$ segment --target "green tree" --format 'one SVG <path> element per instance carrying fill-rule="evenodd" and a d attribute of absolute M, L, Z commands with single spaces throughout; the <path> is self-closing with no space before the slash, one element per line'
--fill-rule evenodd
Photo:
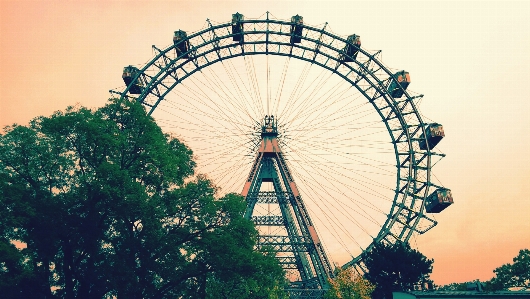
<path fill-rule="evenodd" d="M 467 289 L 467 285 L 473 282 L 464 282 L 462 283 L 452 283 L 445 285 L 437 287 L 437 290 L 446 291 L 466 291 Z"/>
<path fill-rule="evenodd" d="M 513 258 L 513 264 L 505 264 L 499 267 L 494 270 L 495 277 L 485 285 L 487 288 L 493 290 L 501 290 L 511 288 L 523 288 L 527 289 L 530 288 L 530 249 L 522 249 L 517 256 Z"/>
<path fill-rule="evenodd" d="M 446 285 L 440 286 L 437 287 L 437 290 L 446 291 L 487 291 L 486 284 L 483 282 L 478 281 L 480 280 L 474 280 L 476 281 L 472 281 L 460 283 L 451 283 Z"/>
<path fill-rule="evenodd" d="M 350 267 L 345 269 L 338 268 L 335 274 L 335 277 L 329 280 L 330 285 L 330 289 L 326 293 L 324 299 L 369 299 L 375 287 L 367 280 L 357 273 L 355 272 L 353 268 Z"/>
<path fill-rule="evenodd" d="M 429 281 L 429 276 L 432 271 L 432 266 L 433 260 L 426 257 L 418 251 L 411 248 L 408 243 L 403 243 L 387 244 L 379 243 L 374 246 L 371 251 L 366 254 L 363 260 L 368 271 L 364 276 L 365 278 L 376 286 L 372 296 L 375 298 L 392 298 L 392 291 L 411 290 L 416 285 L 420 283 Z"/>
<path fill-rule="evenodd" d="M 50 117 L 37 117 L 27 127 L 15 125 L 6 128 L 0 138 L 0 252 L 0 286 L 5 288 L 8 298 L 101 298 L 114 296 L 121 298 L 210 298 L 220 283 L 233 284 L 245 290 L 246 298 L 268 298 L 262 293 L 275 289 L 280 296 L 283 273 L 274 258 L 254 250 L 258 234 L 251 222 L 242 218 L 245 204 L 241 196 L 229 194 L 219 198 L 217 189 L 204 175 L 194 175 L 195 164 L 192 158 L 192 151 L 177 139 L 165 135 L 139 104 L 134 102 L 111 100 L 107 105 L 95 111 L 81 107 L 70 107 L 64 112 L 57 112 Z M 21 250 L 13 247 L 13 239 L 27 246 Z"/>

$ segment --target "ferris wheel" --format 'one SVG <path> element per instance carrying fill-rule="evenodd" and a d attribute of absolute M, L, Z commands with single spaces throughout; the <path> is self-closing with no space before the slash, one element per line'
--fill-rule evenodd
<path fill-rule="evenodd" d="M 153 46 L 156 55 L 145 65 L 125 66 L 122 77 L 127 86 L 111 91 L 113 96 L 142 103 L 163 129 L 183 141 L 193 150 L 198 172 L 205 174 L 225 193 L 236 192 L 244 195 L 247 201 L 246 217 L 253 220 L 260 232 L 259 245 L 274 249 L 293 287 L 326 289 L 326 277 L 332 276 L 332 266 L 353 267 L 364 272 L 363 255 L 377 243 L 407 242 L 414 234 L 423 234 L 438 223 L 430 213 L 438 213 L 453 203 L 451 191 L 432 180 L 431 167 L 445 155 L 434 150 L 444 134 L 442 125 L 424 120 L 417 107 L 423 96 L 407 90 L 412 78 L 406 70 L 388 68 L 381 61 L 381 52 L 362 49 L 360 36 L 355 34 L 344 36 L 331 32 L 326 23 L 318 27 L 307 25 L 301 16 L 294 16 L 289 20 L 277 20 L 268 13 L 261 18 L 249 19 L 236 12 L 228 22 L 214 23 L 208 20 L 205 28 L 195 32 L 175 31 L 172 44 L 160 48 Z"/>

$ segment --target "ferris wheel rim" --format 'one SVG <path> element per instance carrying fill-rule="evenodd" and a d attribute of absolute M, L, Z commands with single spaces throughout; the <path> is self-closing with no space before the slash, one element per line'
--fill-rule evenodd
<path fill-rule="evenodd" d="M 378 77 L 370 66 L 377 67 L 379 71 L 387 74 L 389 82 L 395 79 L 392 73 L 378 58 L 379 52 L 371 53 L 359 46 L 359 54 L 363 55 L 367 60 L 363 62 L 353 59 L 354 66 L 348 66 L 346 62 L 341 62 L 339 57 L 344 54 L 343 49 L 322 42 L 306 35 L 299 38 L 315 44 L 314 48 L 288 43 L 269 40 L 270 35 L 287 36 L 293 35 L 286 32 L 268 30 L 271 24 L 290 26 L 295 23 L 287 21 L 275 20 L 267 19 L 244 20 L 243 24 L 259 24 L 268 26 L 266 30 L 244 31 L 243 36 L 263 34 L 267 35 L 267 40 L 220 45 L 220 41 L 231 38 L 235 35 L 230 33 L 231 21 L 213 26 L 209 22 L 209 27 L 194 33 L 187 37 L 187 42 L 200 38 L 205 42 L 193 46 L 187 53 L 182 53 L 173 59 L 168 59 L 167 53 L 175 50 L 178 44 L 171 45 L 161 50 L 153 46 L 157 52 L 156 56 L 143 66 L 133 81 L 138 80 L 142 75 L 149 78 L 148 84 L 139 96 L 135 98 L 128 95 L 132 84 L 121 91 L 110 91 L 114 95 L 118 94 L 121 99 L 133 99 L 147 106 L 146 98 L 151 95 L 158 96 L 158 101 L 150 107 L 149 115 L 153 112 L 168 93 L 179 84 L 196 72 L 223 61 L 246 55 L 271 55 L 284 56 L 315 64 L 337 75 L 355 87 L 373 106 L 381 118 L 392 140 L 397 165 L 395 195 L 386 221 L 372 243 L 358 256 L 354 258 L 343 266 L 357 265 L 362 259 L 363 253 L 370 250 L 375 243 L 388 242 L 390 231 L 403 210 L 407 208 L 405 203 L 408 197 L 421 201 L 421 206 L 414 211 L 414 220 L 410 225 L 402 227 L 401 236 L 394 236 L 394 242 L 398 240 L 408 240 L 414 232 L 423 233 L 416 230 L 419 221 L 426 218 L 431 221 L 431 225 L 427 230 L 435 226 L 436 222 L 425 215 L 425 200 L 429 193 L 431 170 L 431 151 L 428 147 L 421 155 L 426 165 L 425 169 L 419 169 L 415 163 L 417 151 L 412 144 L 418 140 L 418 136 L 425 136 L 426 124 L 423 120 L 414 100 L 423 96 L 415 97 L 410 95 L 407 91 L 403 90 L 405 100 L 397 102 L 390 94 L 382 80 Z M 374 96 L 370 96 L 357 84 L 360 80 L 364 80 L 385 100 L 392 112 L 399 121 L 401 128 L 401 134 L 397 139 L 394 132 L 397 130 L 390 127 L 381 108 L 374 104 Z M 181 68 L 190 63 L 195 64 L 195 69 L 179 79 L 175 79 L 175 83 L 160 94 L 154 92 L 165 78 L 171 77 L 171 70 Z M 234 47 L 243 47 L 243 45 L 251 45 L 264 44 L 267 51 L 246 51 L 221 57 L 219 52 Z M 352 45 L 347 39 L 325 30 L 325 28 L 318 28 L 303 24 L 303 29 L 328 37 L 339 43 Z M 313 59 L 293 54 L 292 49 L 289 54 L 269 51 L 268 45 L 273 46 L 298 48 L 315 54 Z M 418 123 L 413 126 L 409 125 L 401 110 L 408 104 Z M 425 176 L 421 193 L 417 196 L 416 187 L 418 171 L 424 171 Z M 315 59 L 319 54 L 337 63 L 336 69 Z M 203 64 L 194 63 L 198 58 L 205 57 L 210 54 L 217 54 L 218 58 Z M 408 150 L 408 156 L 398 149 L 397 141 L 404 137 Z M 403 188 L 401 169 L 404 165 L 408 167 L 409 174 Z M 337 68 L 345 66 L 351 70 L 347 75 L 338 72 Z M 154 67 L 158 69 L 158 73 L 153 76 L 147 74 L 147 70 Z M 351 72 L 357 75 L 359 81 L 355 82 L 348 77 Z M 216 35 L 217 30 L 227 29 L 228 35 Z M 323 47 L 336 54 L 336 56 L 329 55 L 320 50 Z M 164 67 L 156 66 L 157 62 L 166 60 Z M 183 60 L 183 56 L 193 54 L 192 58 Z M 408 130 L 416 128 L 413 134 Z M 199 51 L 206 49 L 211 46 L 211 50 Z"/>

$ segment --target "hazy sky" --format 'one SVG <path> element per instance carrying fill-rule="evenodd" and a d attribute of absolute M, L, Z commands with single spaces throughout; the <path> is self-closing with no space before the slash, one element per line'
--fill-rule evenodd
<path fill-rule="evenodd" d="M 521 248 L 530 248 L 530 140 L 527 132 L 530 128 L 530 2 L 491 2 L 315 1 L 272 2 L 260 1 L 10 1 L 0 0 L 0 127 L 14 123 L 25 124 L 33 117 L 45 115 L 77 103 L 90 107 L 105 105 L 109 90 L 123 85 L 121 74 L 124 65 L 146 63 L 153 55 L 151 45 L 164 46 L 170 45 L 173 31 L 179 29 L 194 31 L 204 27 L 207 18 L 224 23 L 237 11 L 251 18 L 257 18 L 269 11 L 278 19 L 287 19 L 299 13 L 309 25 L 328 24 L 332 31 L 342 35 L 354 33 L 361 35 L 364 49 L 383 50 L 383 61 L 392 68 L 406 69 L 412 76 L 411 90 L 426 95 L 420 108 L 425 116 L 444 125 L 446 138 L 436 147 L 448 156 L 433 168 L 436 177 L 453 191 L 455 204 L 435 217 L 439 224 L 429 232 L 411 240 L 411 245 L 435 260 L 432 278 L 438 284 L 492 278 L 493 269 L 512 260 Z"/>

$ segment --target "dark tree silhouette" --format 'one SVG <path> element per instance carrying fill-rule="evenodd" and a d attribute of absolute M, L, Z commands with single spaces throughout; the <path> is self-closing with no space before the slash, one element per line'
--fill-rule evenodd
<path fill-rule="evenodd" d="M 418 251 L 411 248 L 408 243 L 385 244 L 380 243 L 374 246 L 371 251 L 365 255 L 364 262 L 368 272 L 363 276 L 376 286 L 376 287 L 371 297 L 378 298 L 392 298 L 392 291 L 405 290 L 411 290 L 416 284 L 429 281 L 429 276 L 432 271 L 432 266 L 433 260 L 426 257 Z"/>
<path fill-rule="evenodd" d="M 530 249 L 522 249 L 517 256 L 513 258 L 513 264 L 505 264 L 499 267 L 494 270 L 495 276 L 493 279 L 486 284 L 487 288 L 493 290 L 501 290 L 515 287 L 527 289 L 530 288 Z"/>
<path fill-rule="evenodd" d="M 203 176 L 194 174 L 193 152 L 177 139 L 164 134 L 139 103 L 111 101 L 99 110 L 69 107 L 65 112 L 57 112 L 50 117 L 38 117 L 27 126 L 14 125 L 6 128 L 0 136 L 0 286 L 3 298 L 101 298 L 105 297 L 132 298 L 214 298 L 220 284 L 233 286 L 224 293 L 242 298 L 268 298 L 282 294 L 283 272 L 274 258 L 253 250 L 258 235 L 252 223 L 242 218 L 245 204 L 241 196 L 230 194 L 219 197 L 215 186 Z M 23 249 L 16 249 L 14 244 L 22 245 Z"/>

